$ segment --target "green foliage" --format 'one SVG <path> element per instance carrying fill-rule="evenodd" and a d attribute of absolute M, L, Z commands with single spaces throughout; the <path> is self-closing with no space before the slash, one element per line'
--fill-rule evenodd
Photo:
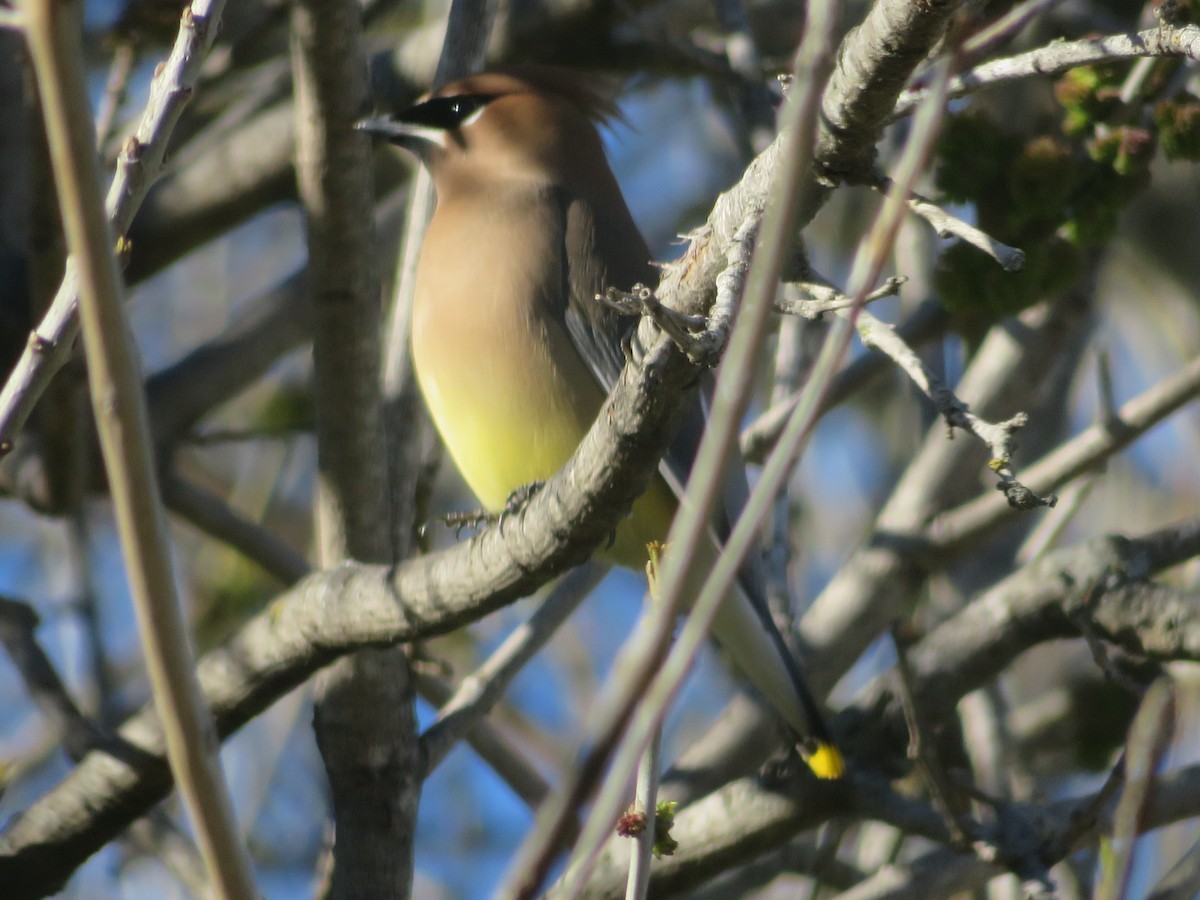
<path fill-rule="evenodd" d="M 1067 141 L 1054 136 L 1045 135 L 1036 137 L 1021 145 L 1007 172 L 1006 184 L 1008 201 L 1005 205 L 1006 219 L 1002 226 L 1005 233 L 1033 238 L 1053 232 L 1079 184 L 1080 171 L 1073 149 Z"/>
<path fill-rule="evenodd" d="M 970 109 L 946 120 L 938 145 L 935 181 L 944 199 L 956 203 L 979 203 L 1003 193 L 1006 168 L 1020 146 L 1020 139 L 1004 130 L 989 116 L 980 110 Z"/>
<path fill-rule="evenodd" d="M 964 242 L 953 245 L 943 254 L 934 278 L 941 302 L 949 311 L 966 315 L 982 315 L 989 318 L 1013 314 L 1037 302 L 1049 292 L 1065 288 L 1078 276 L 1080 264 L 1078 248 L 1058 237 L 1026 245 L 1026 266 L 1019 272 L 1006 272 L 992 259 Z"/>
<path fill-rule="evenodd" d="M 1200 159 L 1200 100 L 1187 93 L 1155 104 L 1152 116 L 1141 99 L 1163 91 L 1176 62 L 1163 59 L 1139 84 L 1139 101 L 1123 103 L 1120 96 L 1130 68 L 1128 64 L 1079 67 L 1058 81 L 1055 94 L 1063 109 L 1062 134 L 1021 134 L 976 109 L 949 118 L 937 149 L 936 184 L 944 201 L 973 205 L 980 228 L 992 237 L 1026 252 L 1025 270 L 1014 273 L 1003 271 L 994 261 L 967 244 L 955 244 L 943 254 L 934 280 L 945 308 L 981 322 L 1018 312 L 1070 284 L 1079 271 L 1082 248 L 1110 239 L 1122 211 L 1150 182 L 1150 165 L 1160 144 L 1169 159 Z"/>
<path fill-rule="evenodd" d="M 1184 93 L 1173 99 L 1160 101 L 1154 108 L 1154 121 L 1159 131 L 1159 141 L 1165 157 L 1169 160 L 1200 161 L 1200 99 L 1190 94 Z"/>
<path fill-rule="evenodd" d="M 678 842 L 671 836 L 670 831 L 674 824 L 677 803 L 673 801 L 661 801 L 656 805 L 655 820 L 655 838 L 652 852 L 656 858 L 673 855 L 678 848 Z"/>
<path fill-rule="evenodd" d="M 1112 64 L 1102 65 L 1082 66 L 1066 73 L 1055 85 L 1055 96 L 1064 110 L 1063 131 L 1070 136 L 1086 136 L 1098 124 L 1107 121 L 1121 110 L 1120 91 L 1128 67 Z"/>

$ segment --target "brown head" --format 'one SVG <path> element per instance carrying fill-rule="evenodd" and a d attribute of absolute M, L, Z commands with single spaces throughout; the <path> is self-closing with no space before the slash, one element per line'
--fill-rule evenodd
<path fill-rule="evenodd" d="M 619 117 L 613 104 L 572 74 L 541 69 L 523 69 L 480 74 L 448 84 L 423 97 L 417 104 L 395 116 L 378 117 L 359 122 L 359 129 L 385 138 L 417 155 L 429 168 L 440 194 L 466 184 L 528 181 L 542 185 L 567 185 L 586 195 L 604 194 L 616 188 L 594 123 Z"/>

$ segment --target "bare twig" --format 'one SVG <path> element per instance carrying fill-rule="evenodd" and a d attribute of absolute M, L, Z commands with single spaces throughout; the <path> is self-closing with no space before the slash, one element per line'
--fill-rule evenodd
<path fill-rule="evenodd" d="M 955 216 L 934 202 L 913 191 L 907 201 L 910 210 L 927 221 L 941 238 L 955 237 L 975 247 L 996 261 L 1006 272 L 1020 272 L 1025 266 L 1025 253 L 1021 250 L 1004 244 L 974 226 Z M 878 190 L 884 190 L 888 179 L 884 179 L 874 186 Z"/>
<path fill-rule="evenodd" d="M 1010 505 L 1016 509 L 1031 509 L 1040 506 L 1054 507 L 1058 499 L 1052 495 L 1043 499 L 1016 479 L 1010 464 L 1016 432 L 1028 422 L 1025 413 L 1018 413 L 1003 422 L 994 423 L 986 421 L 972 412 L 937 375 L 929 371 L 920 358 L 897 335 L 894 329 L 864 311 L 859 317 L 859 333 L 864 345 L 879 349 L 895 362 L 935 406 L 949 429 L 959 428 L 976 437 L 987 446 L 990 456 L 988 467 L 1001 478 L 996 488 L 1002 492 Z"/>
<path fill-rule="evenodd" d="M 252 560 L 284 584 L 292 584 L 309 572 L 309 566 L 306 558 L 283 542 L 279 537 L 238 513 L 223 499 L 178 474 L 170 473 L 164 477 L 162 488 L 164 501 L 172 511 L 214 538 L 228 545 Z"/>
<path fill-rule="evenodd" d="M 639 315 L 647 318 L 668 335 L 693 363 L 700 366 L 716 367 L 728 341 L 730 325 L 748 273 L 754 245 L 754 237 L 760 222 L 760 213 L 748 216 L 732 237 L 726 265 L 716 279 L 716 298 L 706 318 L 686 314 L 665 306 L 659 302 L 653 290 L 644 285 L 637 284 L 628 292 L 609 287 L 604 295 L 596 294 L 595 299 L 623 315 Z"/>
<path fill-rule="evenodd" d="M 659 773 L 661 742 L 661 728 L 656 730 L 638 764 L 634 801 L 634 808 L 642 817 L 642 832 L 636 836 L 634 849 L 631 858 L 625 896 L 627 900 L 644 900 L 648 895 L 651 862 L 656 841 L 657 813 L 657 793 Z"/>
<path fill-rule="evenodd" d="M 938 376 L 931 372 L 921 359 L 890 326 L 864 310 L 857 312 L 857 326 L 860 338 L 865 347 L 880 350 L 908 375 L 912 382 L 935 406 L 949 429 L 960 428 L 976 437 L 987 446 L 991 457 L 989 467 L 1002 479 L 998 486 L 1015 508 L 1023 509 L 1056 505 L 1056 497 L 1040 498 L 1016 479 L 1009 465 L 1016 431 L 1027 423 L 1026 414 L 1019 413 L 1004 422 L 991 423 L 975 415 Z M 831 310 L 841 315 L 854 308 L 854 300 L 828 287 L 817 310 Z M 889 279 L 889 284 L 867 296 L 883 296 L 899 288 L 896 279 Z"/>
<path fill-rule="evenodd" d="M 775 302 L 776 309 L 783 314 L 796 315 L 812 320 L 818 319 L 827 313 L 849 309 L 855 305 L 855 300 L 824 281 L 809 280 L 795 283 L 798 288 L 810 297 L 806 300 L 797 300 L 787 297 L 778 297 Z M 882 286 L 866 294 L 861 301 L 864 306 L 880 299 L 897 295 L 908 279 L 904 276 L 892 276 L 885 279 Z"/>
<path fill-rule="evenodd" d="M 760 462 L 777 440 L 800 396 L 800 392 L 795 392 L 776 402 L 745 429 L 741 437 L 742 450 L 746 458 L 753 462 Z M 821 415 L 850 396 L 854 392 L 892 369 L 890 361 L 882 353 L 869 353 L 861 356 L 846 366 L 835 379 L 821 406 Z M 894 327 L 905 343 L 915 346 L 939 337 L 944 331 L 950 316 L 937 300 L 925 300 L 906 320 Z M 842 306 L 842 301 L 835 301 L 835 305 Z M 845 297 L 839 290 L 836 296 Z"/>
<path fill-rule="evenodd" d="M 1151 56 L 1182 56 L 1194 60 L 1200 58 L 1200 26 L 1190 25 L 1179 27 L 1165 25 L 1139 32 L 1077 41 L 1059 41 L 1023 54 L 982 64 L 954 78 L 950 87 L 951 96 L 956 97 L 1024 78 L 1053 76 L 1078 66 Z M 892 114 L 893 119 L 909 114 L 929 91 L 929 87 L 919 87 L 904 92 L 898 99 Z"/>
<path fill-rule="evenodd" d="M 1035 560 L 1056 546 L 1066 529 L 1083 508 L 1086 501 L 1100 481 L 1100 474 L 1084 476 L 1065 486 L 1060 497 L 1060 501 L 1053 509 L 1042 516 L 1022 543 L 1016 554 L 1016 561 L 1023 565 Z"/>
<path fill-rule="evenodd" d="M 133 42 L 127 39 L 120 42 L 115 49 L 104 91 L 96 116 L 96 145 L 103 148 L 110 138 L 115 127 L 118 116 L 127 96 L 130 76 L 132 72 L 136 58 Z"/>
<path fill-rule="evenodd" d="M 104 208 L 95 189 L 99 175 L 82 61 L 79 20 L 51 0 L 26 5 L 31 51 L 36 69 L 67 240 L 80 276 L 80 309 L 87 350 L 92 400 L 147 666 L 157 709 L 163 720 L 169 757 L 193 821 L 210 880 L 221 897 L 242 899 L 257 896 L 248 859 L 239 839 L 231 804 L 215 753 L 217 743 L 212 721 L 197 683 L 187 629 L 176 593 L 165 518 L 157 486 L 153 448 L 137 364 L 130 346 L 122 308 L 122 291 Z"/>
<path fill-rule="evenodd" d="M 1182 406 L 1200 396 L 1200 359 L 1194 359 L 1177 372 L 1120 407 L 1116 422 L 1095 425 L 1055 449 L 1036 463 L 1025 468 L 1023 476 L 1032 491 L 1050 491 L 1101 464 Z M 957 552 L 979 536 L 1009 518 L 1013 510 L 1004 500 L 987 493 L 938 517 L 928 528 L 925 536 L 931 543 L 930 551 L 938 555 Z"/>
<path fill-rule="evenodd" d="M 1155 776 L 1174 734 L 1175 700 L 1174 686 L 1169 679 L 1160 679 L 1150 686 L 1131 725 L 1125 753 L 1125 787 L 1113 816 L 1112 852 L 1097 891 L 1097 900 L 1116 900 L 1126 896 L 1137 836 L 1143 831 L 1143 821 Z"/>
<path fill-rule="evenodd" d="M 994 22 L 972 35 L 963 45 L 963 54 L 969 58 L 977 58 L 985 55 L 1017 35 L 1038 16 L 1058 5 L 1063 0 L 1027 0 L 1014 6 Z"/>
<path fill-rule="evenodd" d="M 154 180 L 158 177 L 171 133 L 190 98 L 202 64 L 216 35 L 225 0 L 197 0 L 184 9 L 180 30 L 170 56 L 155 73 L 148 103 L 136 131 L 124 144 L 106 202 L 107 218 L 115 234 L 123 235 Z M 68 260 L 65 275 L 52 303 L 33 334 L 0 393 L 0 455 L 11 450 L 14 440 L 51 378 L 68 359 L 79 328 L 77 320 L 79 285 L 75 261 Z"/>
<path fill-rule="evenodd" d="M 462 738 L 475 752 L 513 791 L 531 809 L 537 809 L 550 792 L 550 785 L 508 736 L 485 718 L 478 718 Z M 418 667 L 412 667 L 412 675 L 419 694 L 434 706 L 441 707 L 451 702 L 454 692 L 449 684 L 423 671 Z M 578 832 L 578 822 L 572 821 L 568 827 L 574 832 Z"/>
<path fill-rule="evenodd" d="M 604 294 L 595 294 L 594 299 L 620 314 L 648 317 L 658 328 L 671 337 L 675 344 L 695 362 L 711 366 L 714 362 L 710 352 L 705 352 L 702 337 L 706 324 L 705 318 L 685 314 L 662 305 L 651 288 L 642 284 L 637 284 L 628 292 L 609 287 Z"/>
<path fill-rule="evenodd" d="M 492 707 L 511 681 L 556 632 L 559 627 L 607 573 L 607 567 L 598 563 L 590 563 L 571 572 L 557 585 L 530 619 L 510 635 L 474 673 L 462 680 L 453 696 L 442 704 L 437 718 L 421 736 L 427 773 L 439 765 L 452 747 L 467 734 Z"/>
<path fill-rule="evenodd" d="M 952 786 L 929 741 L 912 693 L 912 673 L 908 663 L 906 648 L 897 628 L 893 625 L 892 634 L 897 654 L 897 667 L 895 683 L 909 733 L 908 757 L 917 766 L 923 777 L 934 807 L 942 817 L 950 834 L 952 842 L 960 849 L 968 848 L 976 830 L 968 821 L 951 794 Z"/>
<path fill-rule="evenodd" d="M 84 716 L 68 693 L 53 664 L 36 639 L 37 615 L 30 605 L 0 596 L 0 643 L 3 643 L 14 666 L 22 678 L 31 697 L 51 725 L 68 756 L 73 760 L 79 760 L 88 751 L 103 742 L 104 736 L 94 723 Z"/>

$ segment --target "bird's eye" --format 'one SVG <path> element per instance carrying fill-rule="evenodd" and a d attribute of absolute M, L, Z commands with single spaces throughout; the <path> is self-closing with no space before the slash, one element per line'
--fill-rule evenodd
<path fill-rule="evenodd" d="M 412 108 L 402 115 L 403 120 L 410 123 L 429 126 L 443 130 L 449 130 L 459 127 L 475 113 L 494 98 L 490 95 L 476 94 L 465 94 L 453 96 L 432 98 Z"/>

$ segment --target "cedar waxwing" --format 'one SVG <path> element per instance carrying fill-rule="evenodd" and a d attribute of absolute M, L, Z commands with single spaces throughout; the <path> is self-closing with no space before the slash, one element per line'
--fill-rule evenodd
<path fill-rule="evenodd" d="M 610 169 L 594 122 L 614 115 L 616 110 L 569 75 L 538 70 L 478 75 L 444 86 L 398 116 L 368 119 L 357 126 L 415 153 L 431 172 L 438 203 L 425 236 L 416 275 L 412 328 L 414 368 L 432 418 L 463 477 L 488 510 L 500 511 L 517 488 L 551 477 L 565 464 L 596 417 L 623 364 L 621 319 L 594 297 L 612 286 L 628 291 L 634 284 L 658 281 L 649 254 Z M 800 748 L 816 775 L 836 779 L 843 768 L 819 711 L 768 612 L 760 561 L 741 576 L 741 588 L 721 604 L 712 635 L 800 738 Z M 600 556 L 639 571 L 645 568 L 648 542 L 665 540 L 678 501 L 669 484 L 684 484 L 704 421 L 696 398 L 662 468 Z M 697 564 L 696 588 L 711 565 Z M 720 550 L 714 537 L 708 564 Z"/>

